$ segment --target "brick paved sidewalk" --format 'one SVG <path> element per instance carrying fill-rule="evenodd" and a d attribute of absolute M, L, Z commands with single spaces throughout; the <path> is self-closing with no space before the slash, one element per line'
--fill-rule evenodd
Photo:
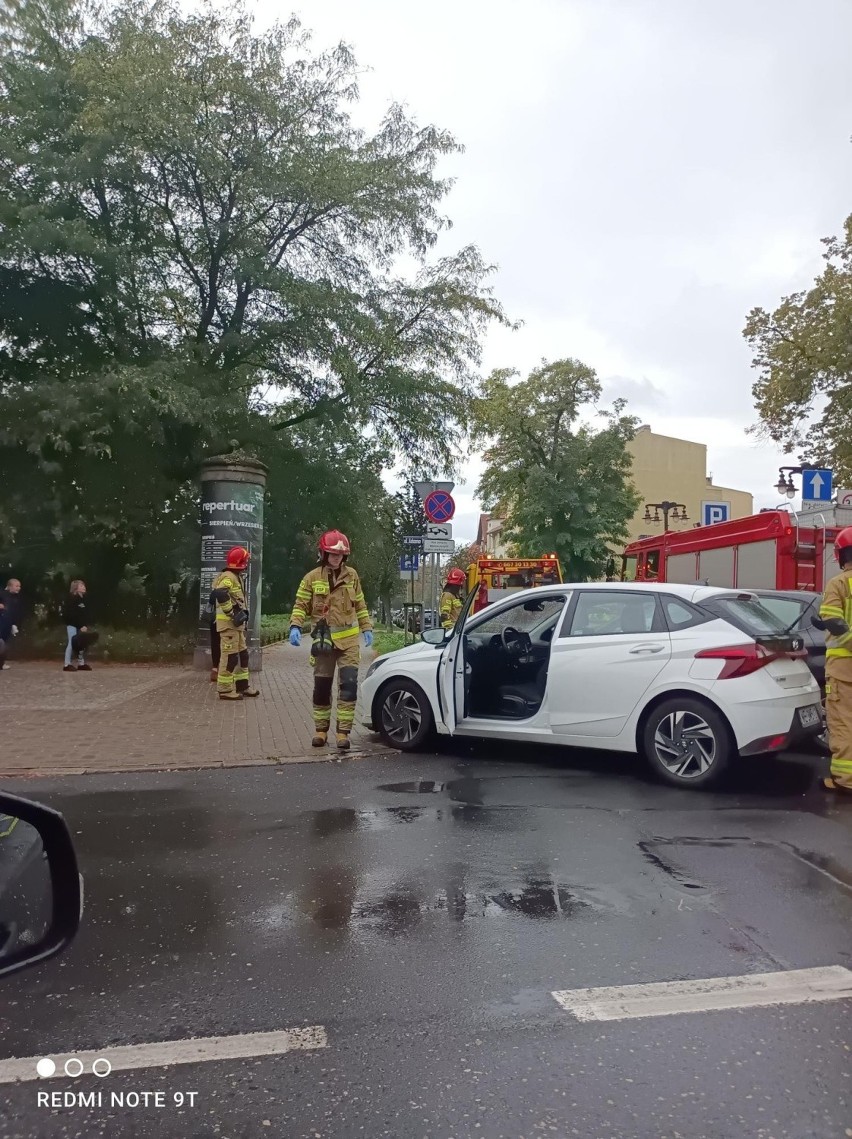
<path fill-rule="evenodd" d="M 312 679 L 307 650 L 277 644 L 264 650 L 264 669 L 254 677 L 261 692 L 260 698 L 233 703 L 220 701 L 207 673 L 179 666 L 94 665 L 92 673 L 63 673 L 61 664 L 16 662 L 0 674 L 0 705 L 3 723 L 0 774 L 14 776 L 242 766 L 337 759 L 336 748 L 311 749 L 312 725 L 310 711 Z M 379 752 L 393 756 L 362 726 L 359 705 L 350 756 Z"/>

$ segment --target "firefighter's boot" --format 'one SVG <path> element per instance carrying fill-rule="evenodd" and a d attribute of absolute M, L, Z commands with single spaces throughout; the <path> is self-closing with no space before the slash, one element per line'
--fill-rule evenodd
<path fill-rule="evenodd" d="M 239 701 L 242 699 L 242 695 L 234 689 L 219 691 L 218 696 L 219 700 Z"/>
<path fill-rule="evenodd" d="M 847 787 L 837 782 L 830 776 L 826 776 L 819 781 L 819 785 L 822 790 L 831 793 L 835 793 L 842 797 L 847 797 L 852 798 L 852 788 Z"/>
<path fill-rule="evenodd" d="M 326 747 L 328 731 L 316 729 L 312 741 L 312 747 L 317 748 Z"/>
<path fill-rule="evenodd" d="M 344 732 L 338 731 L 336 737 L 336 744 L 338 751 L 346 751 L 350 750 L 351 746 L 350 736 L 349 732 Z"/>

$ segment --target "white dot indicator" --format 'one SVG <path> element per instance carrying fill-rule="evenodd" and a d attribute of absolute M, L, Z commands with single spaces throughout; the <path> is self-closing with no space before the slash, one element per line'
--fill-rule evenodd
<path fill-rule="evenodd" d="M 108 1075 L 111 1071 L 111 1063 L 105 1058 L 97 1058 L 92 1065 L 92 1071 L 94 1075 L 102 1078 Z M 101 1070 L 98 1069 L 98 1065 L 102 1066 Z"/>
<path fill-rule="evenodd" d="M 84 1069 L 83 1063 L 76 1057 L 72 1057 L 65 1061 L 64 1070 L 66 1075 L 73 1078 L 81 1075 Z M 77 1070 L 74 1071 L 70 1070 L 72 1065 L 77 1066 Z"/>
<path fill-rule="evenodd" d="M 55 1062 L 49 1058 L 42 1058 L 37 1062 L 36 1069 L 38 1076 L 45 1078 L 53 1076 L 55 1072 L 56 1068 Z"/>

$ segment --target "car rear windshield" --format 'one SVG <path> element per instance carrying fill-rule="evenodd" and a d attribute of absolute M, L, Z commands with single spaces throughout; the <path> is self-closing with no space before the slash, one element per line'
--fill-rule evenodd
<path fill-rule="evenodd" d="M 780 634 L 788 631 L 789 621 L 785 624 L 781 618 L 771 611 L 759 600 L 738 595 L 711 597 L 701 602 L 701 608 L 723 618 L 746 634 L 754 637 Z"/>
<path fill-rule="evenodd" d="M 786 627 L 793 627 L 799 623 L 806 610 L 810 608 L 811 602 L 780 596 L 761 596 L 760 600 L 761 604 L 772 612 L 782 623 Z"/>

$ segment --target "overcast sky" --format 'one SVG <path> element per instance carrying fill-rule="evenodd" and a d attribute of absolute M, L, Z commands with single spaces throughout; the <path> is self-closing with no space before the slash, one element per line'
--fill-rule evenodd
<path fill-rule="evenodd" d="M 455 223 L 446 246 L 475 242 L 499 268 L 494 287 L 511 317 L 525 321 L 521 332 L 494 331 L 487 340 L 484 367 L 532 368 L 543 357 L 576 356 L 597 370 L 608 396 L 625 395 L 631 410 L 656 431 L 707 443 L 714 481 L 755 493 L 756 507 L 778 503 L 772 488 L 783 456 L 744 434 L 755 418 L 751 397 L 752 369 L 741 330 L 751 306 L 774 307 L 783 295 L 806 286 L 821 268 L 819 238 L 837 232 L 852 207 L 852 2 L 845 0 L 570 0 L 436 0 L 417 6 L 393 0 L 317 0 L 294 8 L 322 48 L 344 38 L 365 68 L 358 119 L 373 126 L 389 101 L 403 101 L 419 121 L 448 128 L 467 149 L 446 167 L 458 182 L 444 205 Z M 472 494 L 478 468 L 473 462 L 459 496 L 456 539 L 472 539 L 479 511 Z M 274 13 L 267 0 L 260 0 L 264 19 Z"/>

